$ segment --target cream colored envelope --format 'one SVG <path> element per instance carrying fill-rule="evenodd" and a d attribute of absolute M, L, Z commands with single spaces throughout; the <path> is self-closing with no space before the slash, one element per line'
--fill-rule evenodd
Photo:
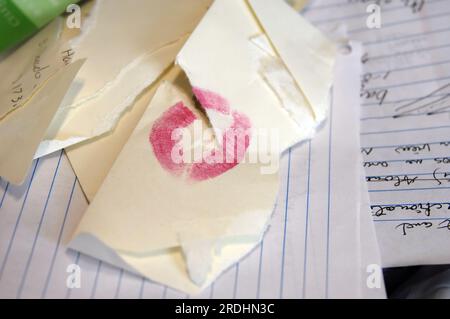
<path fill-rule="evenodd" d="M 0 127 L 0 176 L 15 184 L 19 184 L 23 182 L 32 163 L 33 156 L 48 126 L 68 89 L 80 68 L 82 67 L 84 60 L 80 60 L 71 64 L 60 70 L 48 80 L 47 85 L 35 92 L 31 103 L 26 103 L 18 109 L 6 116 L 2 121 Z"/>
<path fill-rule="evenodd" d="M 162 143 L 174 127 L 186 122 L 188 129 L 196 126 L 188 121 L 193 116 L 203 123 L 204 132 L 209 124 L 201 112 L 194 106 L 189 89 L 182 90 L 166 82 L 161 85 L 145 113 L 118 157 L 96 196 L 90 205 L 75 233 L 70 247 L 188 293 L 195 294 L 212 282 L 221 272 L 248 252 L 260 241 L 272 211 L 278 189 L 278 174 L 261 174 L 262 164 L 244 162 L 218 175 L 209 174 L 221 168 L 221 164 L 211 166 L 203 162 L 198 165 L 169 169 L 158 151 L 168 145 Z M 194 146 L 204 145 L 202 138 L 195 137 Z M 257 139 L 251 136 L 250 144 L 256 143 Z M 161 136 L 155 141 L 152 136 Z"/>

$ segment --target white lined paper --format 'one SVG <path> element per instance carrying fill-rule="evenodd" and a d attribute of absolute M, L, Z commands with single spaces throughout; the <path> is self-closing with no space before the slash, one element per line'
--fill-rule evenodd
<path fill-rule="evenodd" d="M 450 263 L 450 255 L 439 247 L 450 240 L 450 234 L 445 226 L 450 215 L 447 205 L 450 186 L 447 174 L 449 170 L 447 158 L 449 154 L 450 129 L 449 120 L 450 102 L 448 98 L 450 78 L 450 43 L 448 36 L 450 29 L 450 0 L 427 0 L 419 12 L 414 12 L 411 6 L 419 1 L 393 1 L 389 4 L 381 4 L 381 29 L 368 29 L 365 24 L 368 14 L 366 8 L 367 4 L 353 3 L 344 0 L 331 4 L 327 1 L 315 0 L 305 12 L 309 19 L 317 22 L 320 28 L 328 28 L 337 23 L 347 24 L 351 38 L 364 42 L 366 52 L 362 82 L 365 86 L 363 92 L 361 124 L 362 129 L 361 136 L 366 172 L 372 207 L 384 266 L 400 266 L 420 264 Z M 336 14 L 324 8 L 340 4 L 342 9 Z M 372 96 L 383 91 L 387 92 L 383 101 Z"/>

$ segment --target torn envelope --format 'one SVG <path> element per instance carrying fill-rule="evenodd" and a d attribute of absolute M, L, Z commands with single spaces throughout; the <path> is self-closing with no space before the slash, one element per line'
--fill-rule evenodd
<path fill-rule="evenodd" d="M 230 265 L 250 251 L 261 239 L 270 218 L 278 189 L 277 168 L 269 173 L 260 157 L 262 146 L 266 146 L 262 153 L 272 155 L 278 161 L 281 151 L 294 144 L 311 136 L 325 117 L 326 110 L 323 106 L 327 101 L 332 79 L 335 50 L 334 45 L 323 37 L 294 38 L 294 48 L 315 51 L 321 58 L 317 69 L 330 74 L 313 74 L 309 68 L 299 78 L 313 77 L 318 86 L 304 93 L 267 35 L 260 29 L 245 1 L 218 1 L 214 3 L 177 58 L 193 87 L 184 84 L 182 90 L 166 83 L 160 87 L 147 110 L 118 157 L 76 231 L 70 247 L 183 291 L 194 294 L 200 291 Z M 188 152 L 186 147 L 179 149 L 176 141 L 183 140 L 184 136 L 172 135 L 179 127 L 193 133 L 194 141 Z M 247 132 L 237 147 L 231 147 L 232 159 L 228 162 L 230 134 L 236 131 Z M 183 157 L 193 150 L 194 162 L 174 161 L 174 155 Z M 278 139 L 261 142 L 261 136 L 270 138 L 270 134 Z M 214 132 L 205 133 L 202 127 L 210 125 Z M 318 32 L 308 25 L 305 30 L 314 34 Z M 280 1 L 283 9 L 293 10 Z M 240 25 L 239 29 L 230 29 L 230 25 Z M 200 162 L 195 156 L 200 148 Z M 275 38 L 281 36 L 275 28 Z M 213 45 L 220 45 L 221 50 L 216 50 Z M 223 12 L 227 12 L 227 19 L 223 19 Z M 194 107 L 195 101 L 202 108 Z"/>
<path fill-rule="evenodd" d="M 188 128 L 194 130 L 193 151 L 199 146 L 204 146 L 208 123 L 202 112 L 195 108 L 189 92 L 185 93 L 168 83 L 164 83 L 158 90 L 150 105 L 117 159 L 101 188 L 88 209 L 76 231 L 70 247 L 192 294 L 198 293 L 230 265 L 247 253 L 260 241 L 272 211 L 279 185 L 278 174 L 261 174 L 263 164 L 246 162 L 237 155 L 229 162 L 214 162 L 209 158 L 223 152 L 220 146 L 205 151 L 206 156 L 199 162 L 194 161 L 190 164 L 176 162 L 172 160 L 174 145 L 172 135 L 177 128 Z M 230 126 L 230 130 L 247 127 L 249 120 L 235 112 L 235 120 Z M 245 148 L 257 142 L 256 137 L 251 134 L 245 136 Z M 202 124 L 201 135 L 195 134 L 198 123 Z M 228 145 L 225 132 L 223 145 Z M 217 95 L 215 100 L 224 103 Z M 187 153 L 187 149 L 183 148 L 182 154 Z"/>
<path fill-rule="evenodd" d="M 325 37 L 283 1 L 273 0 L 216 0 L 202 20 L 177 57 L 177 63 L 185 71 L 193 88 L 206 88 L 227 98 L 232 105 L 252 119 L 255 126 L 267 128 L 276 122 L 280 130 L 281 150 L 312 136 L 318 126 L 326 117 L 336 51 L 335 45 Z M 230 119 L 222 112 L 210 106 L 207 97 L 197 94 L 197 98 L 204 108 L 214 129 L 226 129 Z"/>

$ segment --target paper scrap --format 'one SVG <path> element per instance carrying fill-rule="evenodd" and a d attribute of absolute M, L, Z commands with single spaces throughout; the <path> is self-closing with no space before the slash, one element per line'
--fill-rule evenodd
<path fill-rule="evenodd" d="M 0 119 L 4 118 L 7 114 L 19 108 L 26 103 L 37 90 L 53 75 L 66 64 L 62 58 L 64 56 L 59 52 L 59 48 L 55 45 L 62 31 L 63 22 L 63 18 L 57 18 L 13 53 L 6 56 L 0 63 L 0 73 L 3 77 L 0 87 Z M 51 58 L 55 63 L 49 64 L 46 62 Z"/>
<path fill-rule="evenodd" d="M 125 113 L 118 123 L 115 129 L 107 134 L 101 136 L 67 148 L 65 150 L 73 169 L 86 196 L 89 202 L 91 202 L 107 175 L 117 157 L 136 126 L 154 94 L 162 81 L 166 81 L 175 82 L 177 78 L 180 74 L 180 70 L 174 66 L 156 82 L 144 93 L 138 99 L 129 111 Z"/>
<path fill-rule="evenodd" d="M 55 113 L 77 73 L 84 63 L 84 59 L 73 63 L 60 70 L 48 80 L 47 85 L 36 92 L 33 97 L 32 102 L 24 105 L 10 114 L 0 122 L 0 157 L 0 175 L 15 185 L 23 182 L 32 163 L 33 157 L 40 142 L 47 128 Z"/>

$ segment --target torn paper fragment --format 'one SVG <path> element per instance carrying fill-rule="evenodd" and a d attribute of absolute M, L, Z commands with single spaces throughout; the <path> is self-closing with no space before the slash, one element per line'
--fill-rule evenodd
<path fill-rule="evenodd" d="M 88 1 L 83 4 L 80 16 L 82 23 L 82 28 L 69 28 L 64 17 L 57 17 L 43 29 L 18 48 L 7 55 L 5 59 L 0 62 L 0 74 L 5 75 L 0 84 L 0 119 L 4 117 L 10 112 L 16 110 L 29 101 L 34 93 L 39 89 L 46 85 L 47 80 L 51 78 L 56 72 L 76 59 L 85 58 L 78 55 L 75 59 L 76 53 L 74 47 L 79 39 L 86 34 L 92 25 L 92 21 L 95 20 L 92 16 L 96 11 L 92 9 L 98 1 Z"/>
<path fill-rule="evenodd" d="M 329 89 L 332 83 L 333 71 L 336 55 L 336 48 L 334 44 L 327 39 L 323 33 L 314 27 L 304 18 L 283 1 L 275 0 L 244 0 L 249 3 L 254 13 L 277 52 L 289 70 L 309 102 L 313 110 L 318 121 L 325 119 L 327 113 Z"/>
<path fill-rule="evenodd" d="M 7 114 L 19 108 L 29 100 L 33 93 L 37 91 L 55 72 L 65 65 L 63 60 L 59 58 L 61 55 L 55 44 L 61 33 L 64 20 L 61 18 L 57 18 L 13 53 L 0 62 L 0 74 L 2 74 L 2 80 L 0 83 L 0 119 L 4 118 Z M 55 63 L 49 63 L 50 58 Z"/>
<path fill-rule="evenodd" d="M 334 45 L 322 36 L 314 37 L 319 32 L 310 25 L 304 28 L 309 35 L 301 38 L 294 36 L 292 32 L 283 32 L 282 36 L 270 26 L 270 34 L 260 27 L 258 12 L 254 12 L 245 0 L 216 0 L 177 56 L 177 63 L 186 73 L 192 86 L 215 92 L 229 101 L 240 112 L 252 120 L 254 126 L 260 128 L 278 128 L 280 137 L 280 152 L 296 143 L 311 137 L 318 125 L 325 119 L 326 109 L 322 104 L 327 101 L 333 72 L 332 66 L 335 56 Z M 197 96 L 215 130 L 224 130 L 229 124 L 229 119 L 223 115 L 223 110 L 209 107 Z M 318 64 L 320 74 L 308 67 L 299 69 L 297 65 L 287 63 L 284 59 L 295 55 L 300 59 L 306 59 L 310 57 L 305 52 L 313 52 L 318 56 L 309 62 Z M 298 79 L 310 78 L 313 83 L 314 93 L 321 92 L 320 105 L 316 105 L 317 101 L 312 101 Z M 283 46 L 280 51 L 277 46 L 271 47 L 275 42 L 269 37 L 272 36 L 294 42 L 290 51 Z M 298 16 L 298 21 L 290 18 L 285 30 L 295 30 L 307 23 Z M 291 8 L 287 7 L 290 13 L 297 15 Z M 283 2 L 279 1 L 279 6 L 287 6 Z M 298 71 L 303 74 L 297 77 Z M 285 55 L 279 55 L 282 50 Z"/>
<path fill-rule="evenodd" d="M 47 81 L 47 85 L 37 91 L 30 102 L 24 105 L 19 109 L 13 112 L 0 122 L 0 176 L 14 184 L 21 184 L 25 178 L 32 163 L 33 157 L 40 142 L 48 126 L 68 89 L 84 61 L 84 59 L 73 63 L 60 70 Z"/>
<path fill-rule="evenodd" d="M 47 131 L 46 135 L 35 157 L 41 157 L 62 148 L 72 145 L 75 137 L 77 143 L 102 135 L 114 129 L 122 116 L 134 104 L 136 97 L 156 80 L 170 65 L 173 61 L 174 57 L 181 47 L 183 43 L 183 38 L 148 55 L 146 54 L 136 59 L 133 64 L 123 69 L 121 73 L 100 97 L 88 101 L 77 107 L 63 107 L 59 109 L 55 117 Z"/>
<path fill-rule="evenodd" d="M 294 8 L 297 12 L 301 10 L 307 5 L 308 1 L 309 0 L 286 0 L 286 2 Z"/>
<path fill-rule="evenodd" d="M 269 40 L 265 34 L 252 37 L 251 42 L 257 47 L 259 52 L 255 53 L 257 57 L 256 62 L 258 66 L 260 74 L 270 88 L 277 97 L 280 103 L 284 109 L 303 131 L 310 133 L 305 133 L 306 136 L 313 136 L 317 127 L 317 123 L 311 106 L 305 97 L 299 86 L 286 67 L 283 62 L 272 48 Z"/>
<path fill-rule="evenodd" d="M 166 81 L 175 82 L 177 77 L 181 73 L 175 66 L 162 76 L 162 79 L 152 85 L 146 92 L 141 95 L 128 112 L 125 113 L 119 121 L 116 127 L 109 133 L 94 139 L 77 144 L 65 149 L 66 153 L 83 191 L 89 202 L 91 202 L 107 175 L 113 164 L 138 122 L 156 91 L 162 81 Z"/>
<path fill-rule="evenodd" d="M 238 260 L 260 241 L 270 218 L 278 189 L 278 174 L 261 174 L 261 163 L 235 162 L 231 166 L 226 163 L 214 163 L 209 161 L 210 150 L 205 152 L 199 162 L 169 164 L 171 148 L 165 144 L 173 146 L 169 133 L 182 126 L 194 132 L 197 124 L 202 123 L 202 133 L 207 131 L 209 124 L 201 112 L 197 110 L 191 98 L 192 91 L 184 92 L 165 82 L 158 90 L 151 103 L 123 149 L 76 230 L 71 247 L 99 258 L 100 253 L 90 250 L 84 234 L 94 237 L 118 255 L 140 273 L 152 279 L 189 292 L 198 292 L 220 274 L 225 268 Z M 165 260 L 167 269 L 175 262 L 178 274 L 168 279 L 164 271 L 160 273 L 153 270 L 161 260 Z M 192 144 L 195 148 L 212 140 L 193 134 Z M 152 143 L 152 134 L 157 134 L 164 143 Z M 172 260 L 171 254 L 175 251 L 177 257 Z M 258 140 L 251 138 L 251 144 Z M 235 106 L 230 103 L 230 111 Z"/>
<path fill-rule="evenodd" d="M 236 262 L 236 256 L 246 256 L 254 249 L 258 242 L 253 243 L 230 245 L 223 249 L 220 256 L 214 258 L 209 275 L 203 285 L 199 286 L 194 283 L 190 278 L 186 265 L 184 256 L 179 248 L 170 249 L 157 252 L 153 254 L 138 256 L 119 252 L 107 246 L 97 238 L 89 234 L 84 233 L 78 235 L 70 244 L 71 248 L 115 266 L 137 274 L 156 282 L 183 292 L 191 296 L 198 295 L 216 280 L 215 279 Z"/>

